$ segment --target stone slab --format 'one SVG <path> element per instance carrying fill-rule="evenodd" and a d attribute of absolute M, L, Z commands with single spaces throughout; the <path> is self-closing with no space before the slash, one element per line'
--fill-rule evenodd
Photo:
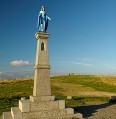
<path fill-rule="evenodd" d="M 82 115 L 83 114 L 78 113 L 76 114 L 63 116 L 55 116 L 49 117 L 37 118 L 40 119 L 84 119 Z"/>
<path fill-rule="evenodd" d="M 14 119 L 22 119 L 22 114 L 21 110 L 17 107 L 12 107 L 11 110 L 11 114 L 13 118 Z"/>
<path fill-rule="evenodd" d="M 13 119 L 11 113 L 12 112 L 3 112 L 3 119 Z"/>
<path fill-rule="evenodd" d="M 36 111 L 40 111 L 49 110 L 53 110 L 57 109 L 58 111 L 59 107 L 59 102 L 57 101 L 48 101 L 46 102 L 45 100 L 45 102 L 31 103 L 30 104 L 30 110 L 31 112 Z"/>
<path fill-rule="evenodd" d="M 76 114 L 71 115 L 59 116 L 45 117 L 38 118 L 40 117 L 36 118 L 37 119 L 74 119 L 72 118 L 80 119 L 84 119 L 82 115 L 83 114 L 78 113 Z M 3 119 L 13 119 L 10 112 L 4 112 L 3 115 Z M 34 119 L 30 117 L 29 113 L 23 113 L 23 119 Z M 25 114 L 25 118 L 24 116 Z"/>
<path fill-rule="evenodd" d="M 63 100 L 58 100 L 59 105 L 58 103 L 59 106 L 59 109 L 65 109 L 65 101 Z"/>
<path fill-rule="evenodd" d="M 25 100 L 24 98 L 23 100 L 19 100 L 19 108 L 21 111 L 22 112 L 27 112 L 32 111 L 30 112 L 37 111 L 52 110 L 65 109 L 65 101 L 63 100 L 52 101 L 48 101 L 34 102 L 29 102 L 31 101 L 27 99 Z"/>
<path fill-rule="evenodd" d="M 67 96 L 67 99 L 71 100 L 72 98 L 72 96 Z"/>
<path fill-rule="evenodd" d="M 75 114 L 74 113 L 74 109 L 72 108 L 68 108 L 67 111 L 67 115 Z"/>
<path fill-rule="evenodd" d="M 31 102 L 35 102 L 48 101 L 54 101 L 55 100 L 55 96 L 40 96 L 38 97 L 34 96 L 30 96 L 30 100 Z"/>
<path fill-rule="evenodd" d="M 30 110 L 30 100 L 19 100 L 19 108 L 21 111 L 22 112 L 29 112 Z"/>
<path fill-rule="evenodd" d="M 63 100 L 59 100 L 55 101 L 48 101 L 33 103 L 32 101 L 30 104 L 30 111 L 41 111 L 48 110 L 52 110 L 65 109 L 65 101 Z"/>
<path fill-rule="evenodd" d="M 25 119 L 25 118 L 30 117 L 31 119 L 41 119 L 41 118 L 49 118 L 49 117 L 55 117 L 55 116 L 59 116 L 60 117 L 60 116 L 64 116 L 64 117 L 69 114 L 70 115 L 74 114 L 74 111 L 71 110 L 71 108 L 63 109 L 63 110 L 49 110 L 49 111 L 29 112 L 29 113 L 23 113 L 23 117 Z M 28 115 L 28 114 L 30 114 Z M 31 115 L 29 116 L 29 115 Z M 70 112 L 70 113 L 69 113 Z"/>

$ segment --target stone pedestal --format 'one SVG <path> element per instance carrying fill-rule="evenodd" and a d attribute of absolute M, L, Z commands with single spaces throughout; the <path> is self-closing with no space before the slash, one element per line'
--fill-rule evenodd
<path fill-rule="evenodd" d="M 71 119 L 73 118 L 78 119 L 82 119 L 82 114 L 79 113 L 75 114 L 74 113 L 74 109 L 70 108 L 65 108 L 65 101 L 63 100 L 55 100 L 55 96 L 51 96 L 51 92 L 50 77 L 50 67 L 48 57 L 48 46 L 47 41 L 49 37 L 50 34 L 46 33 L 38 32 L 35 35 L 38 43 L 37 44 L 37 48 L 35 65 L 34 86 L 33 91 L 33 95 L 29 97 L 31 98 L 29 99 L 21 98 L 21 100 L 19 100 L 19 107 L 13 107 L 11 108 L 11 112 L 4 112 L 3 115 L 3 119 Z"/>
<path fill-rule="evenodd" d="M 37 40 L 37 49 L 36 54 L 35 69 L 34 84 L 33 95 L 37 97 L 40 96 L 50 96 L 51 94 L 50 76 L 50 67 L 48 57 L 48 39 L 50 34 L 46 33 L 41 33 L 37 32 L 35 35 Z"/>

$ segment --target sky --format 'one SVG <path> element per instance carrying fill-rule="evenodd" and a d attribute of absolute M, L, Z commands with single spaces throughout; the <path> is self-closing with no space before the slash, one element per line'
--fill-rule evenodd
<path fill-rule="evenodd" d="M 116 52 L 115 54 L 116 48 L 116 0 L 0 0 L 0 73 L 5 72 L 11 72 L 18 71 L 16 72 L 25 71 L 34 71 L 34 67 L 37 41 L 34 35 L 38 31 L 37 26 L 37 17 L 43 4 L 46 8 L 46 12 L 48 16 L 52 19 L 49 23 L 47 32 L 51 33 L 48 41 L 49 53 L 49 60 L 51 67 L 51 74 L 63 74 L 67 73 L 88 74 L 106 74 L 108 75 L 112 74 L 116 75 Z"/>

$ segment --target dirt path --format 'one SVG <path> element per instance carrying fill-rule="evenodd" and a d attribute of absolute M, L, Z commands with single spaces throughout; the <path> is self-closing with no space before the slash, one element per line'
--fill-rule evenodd
<path fill-rule="evenodd" d="M 74 109 L 78 112 L 82 113 L 85 119 L 116 119 L 116 102 L 115 104 L 111 103 L 104 103 L 106 104 L 101 104 L 95 105 L 83 106 L 77 107 Z"/>
<path fill-rule="evenodd" d="M 64 88 L 63 89 L 63 91 L 61 93 L 66 96 L 100 96 L 104 97 L 102 96 L 109 97 L 115 95 L 116 95 L 115 93 L 111 93 L 107 92 L 97 91 L 94 89 L 90 87 L 85 87 L 81 85 L 75 84 L 63 83 L 59 82 L 61 83 L 53 83 L 53 85 L 60 87 Z"/>

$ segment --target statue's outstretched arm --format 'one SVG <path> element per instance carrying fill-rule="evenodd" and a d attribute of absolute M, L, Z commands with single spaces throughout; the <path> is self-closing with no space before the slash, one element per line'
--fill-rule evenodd
<path fill-rule="evenodd" d="M 47 19 L 50 20 L 51 20 L 51 18 L 47 16 Z"/>

